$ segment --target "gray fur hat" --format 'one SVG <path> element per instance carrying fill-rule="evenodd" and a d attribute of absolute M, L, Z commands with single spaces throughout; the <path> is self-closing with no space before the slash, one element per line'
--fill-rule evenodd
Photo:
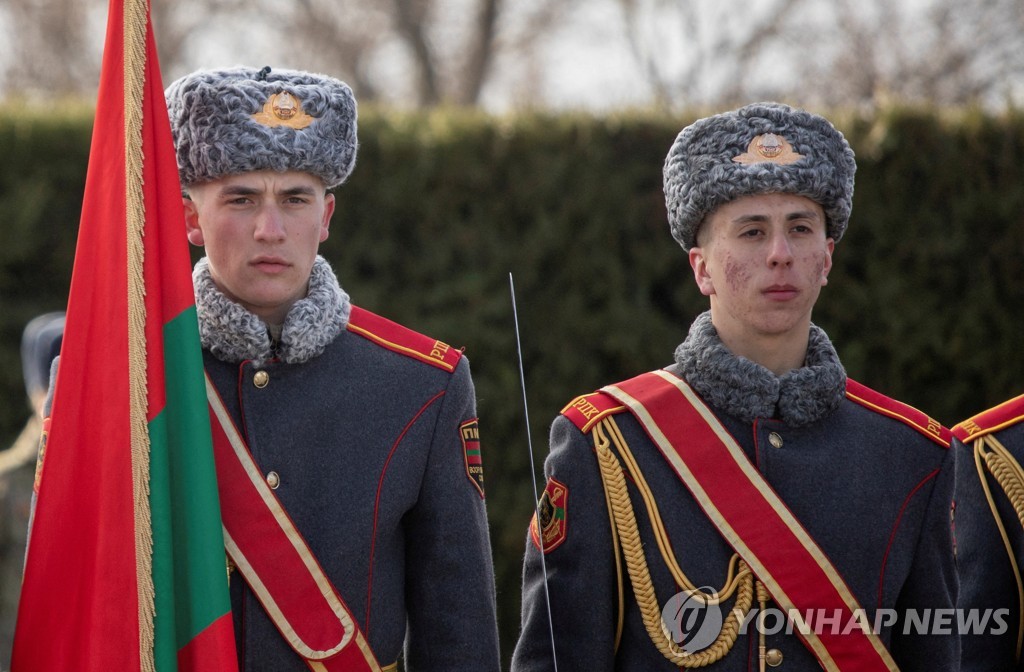
<path fill-rule="evenodd" d="M 851 212 L 856 165 L 853 152 L 843 135 L 822 117 L 778 103 L 759 103 L 698 120 L 679 133 L 667 156 L 664 166 L 664 188 L 669 222 L 673 237 L 687 250 L 696 245 L 697 232 L 704 218 L 718 206 L 742 196 L 767 193 L 790 193 L 807 197 L 821 205 L 825 213 L 828 236 L 838 242 L 846 229 Z"/>
<path fill-rule="evenodd" d="M 176 149 L 179 174 L 183 187 L 228 175 L 261 170 L 306 172 L 320 177 L 328 188 L 342 184 L 354 168 L 357 150 L 357 111 L 354 96 L 346 83 L 327 76 L 297 71 L 239 67 L 230 69 L 197 71 L 172 83 L 165 92 Z"/>

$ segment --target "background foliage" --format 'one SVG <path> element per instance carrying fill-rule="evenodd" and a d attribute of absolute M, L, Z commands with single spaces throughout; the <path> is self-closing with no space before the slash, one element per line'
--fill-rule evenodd
<path fill-rule="evenodd" d="M 628 114 L 608 116 L 529 114 L 505 118 L 453 110 L 401 113 L 363 111 L 359 162 L 351 181 L 342 187 L 330 237 L 322 249 L 356 303 L 467 350 L 477 385 L 504 649 L 510 654 L 518 628 L 519 574 L 525 530 L 533 505 L 508 280 L 515 275 L 535 455 L 544 459 L 548 424 L 570 398 L 609 382 L 670 363 L 672 352 L 706 302 L 695 289 L 685 256 L 668 234 L 661 188 L 661 163 L 676 133 L 695 117 Z M 1024 352 L 1019 335 L 1024 298 L 1024 113 L 993 114 L 888 108 L 872 117 L 838 114 L 831 116 L 853 144 L 859 163 L 853 220 L 835 255 L 835 267 L 814 319 L 830 333 L 851 376 L 951 424 L 1024 390 Z M 9 444 L 28 417 L 18 352 L 22 326 L 36 314 L 65 307 L 91 131 L 89 110 L 47 111 L 8 108 L 0 113 L 0 207 L 5 217 L 0 258 L 0 446 Z"/>

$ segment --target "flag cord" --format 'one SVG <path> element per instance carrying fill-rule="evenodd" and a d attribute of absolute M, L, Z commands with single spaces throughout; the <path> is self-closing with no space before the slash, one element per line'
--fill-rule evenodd
<path fill-rule="evenodd" d="M 131 443 L 135 529 L 135 551 L 138 582 L 140 666 L 141 672 L 155 672 L 155 591 L 152 575 L 152 559 L 153 543 L 149 496 L 150 448 L 148 424 L 146 337 L 145 331 L 146 317 L 144 274 L 144 248 L 145 208 L 143 196 L 143 157 L 142 144 L 148 10 L 146 0 L 126 0 L 124 7 L 124 83 L 127 248 L 128 342 Z"/>

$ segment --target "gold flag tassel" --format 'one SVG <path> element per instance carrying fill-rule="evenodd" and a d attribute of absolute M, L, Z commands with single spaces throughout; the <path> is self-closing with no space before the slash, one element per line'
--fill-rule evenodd
<path fill-rule="evenodd" d="M 991 435 L 986 435 L 974 441 L 974 457 L 981 484 L 994 519 L 1004 543 L 1017 585 L 1019 622 L 1016 649 L 1016 660 L 1020 662 L 1022 645 L 1024 641 L 1024 584 L 1013 547 L 1009 539 L 1008 533 L 1000 516 L 985 473 L 986 469 L 991 474 L 1010 502 L 1017 516 L 1019 525 L 1024 529 L 1024 470 L 1000 441 Z"/>
<path fill-rule="evenodd" d="M 150 440 L 148 432 L 147 364 L 145 331 L 146 317 L 144 271 L 144 246 L 145 208 L 143 192 L 143 157 L 142 139 L 148 9 L 147 0 L 125 0 L 123 8 L 125 147 L 127 274 L 129 379 L 131 447 L 135 520 L 137 588 L 139 607 L 140 665 L 142 672 L 155 672 L 154 645 L 155 590 L 152 575 L 152 559 L 153 543 L 149 496 L 150 460 Z"/>
<path fill-rule="evenodd" d="M 738 636 L 742 620 L 751 607 L 754 593 L 753 577 L 746 563 L 734 554 L 729 564 L 726 582 L 721 591 L 705 592 L 692 583 L 678 565 L 653 496 L 614 419 L 607 416 L 593 428 L 594 443 L 612 520 L 613 538 L 618 540 L 646 630 L 660 653 L 675 665 L 686 668 L 702 667 L 718 661 L 730 651 Z M 702 651 L 690 653 L 676 643 L 664 624 L 643 549 L 621 462 L 615 455 L 616 450 L 622 458 L 645 504 L 661 554 L 676 582 L 689 594 L 698 597 L 704 604 L 718 604 L 736 593 L 736 601 L 714 643 Z"/>

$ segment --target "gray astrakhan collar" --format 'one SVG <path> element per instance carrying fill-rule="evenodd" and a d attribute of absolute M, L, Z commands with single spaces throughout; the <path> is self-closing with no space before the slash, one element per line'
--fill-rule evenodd
<path fill-rule="evenodd" d="M 743 357 L 736 356 L 722 343 L 712 322 L 710 312 L 704 312 L 694 321 L 686 339 L 675 351 L 675 359 L 685 380 L 713 407 L 746 422 L 752 422 L 758 418 L 776 418 L 793 427 L 805 426 L 820 420 L 837 408 L 844 397 L 847 377 L 837 354 L 826 333 L 820 328 L 812 324 L 810 329 L 807 355 L 804 366 L 779 376 L 766 368 Z"/>
<path fill-rule="evenodd" d="M 294 304 L 285 319 L 279 343 L 273 343 L 266 324 L 258 317 L 224 295 L 213 283 L 207 258 L 198 261 L 193 271 L 193 277 L 201 344 L 220 360 L 233 363 L 249 360 L 263 362 L 276 357 L 287 363 L 302 363 L 319 356 L 347 325 L 352 310 L 348 294 L 343 291 L 329 263 L 322 256 L 317 256 L 312 269 L 307 296 Z"/>

